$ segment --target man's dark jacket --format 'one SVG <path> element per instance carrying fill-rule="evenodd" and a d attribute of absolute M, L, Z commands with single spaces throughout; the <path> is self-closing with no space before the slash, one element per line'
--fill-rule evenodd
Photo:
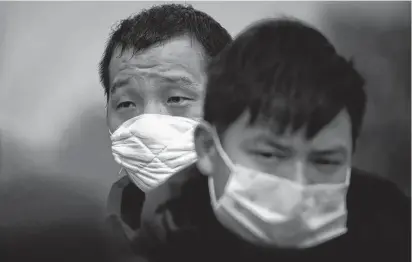
<path fill-rule="evenodd" d="M 112 185 L 108 198 L 107 207 L 108 214 L 108 218 L 113 221 L 116 220 L 119 226 L 121 227 L 124 234 L 130 241 L 140 226 L 140 219 L 144 201 L 145 201 L 145 193 L 138 188 L 131 180 L 127 175 L 125 175 Z"/>
<path fill-rule="evenodd" d="M 411 227 L 411 201 L 394 184 L 375 176 L 353 169 L 347 198 L 348 218 L 348 232 L 340 237 L 313 248 L 300 250 L 268 249 L 257 247 L 242 240 L 221 225 L 215 218 L 210 202 L 207 178 L 199 173 L 196 167 L 193 165 L 174 175 L 165 183 L 148 194 L 143 208 L 139 233 L 134 238 L 132 244 L 135 253 L 140 255 L 140 261 L 160 262 L 167 261 L 191 262 L 202 261 L 270 262 L 312 261 L 323 262 L 344 262 L 366 261 L 377 262 L 403 262 L 410 261 L 411 243 L 410 239 Z"/>
<path fill-rule="evenodd" d="M 111 256 L 121 259 L 118 261 L 140 261 L 133 252 L 130 245 L 139 230 L 142 210 L 145 199 L 145 195 L 130 179 L 127 175 L 125 175 L 113 184 L 109 193 L 107 204 L 106 224 L 109 236 L 109 252 Z"/>

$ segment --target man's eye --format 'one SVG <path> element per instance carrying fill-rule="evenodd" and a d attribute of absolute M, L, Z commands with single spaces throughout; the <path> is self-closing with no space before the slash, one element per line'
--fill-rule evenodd
<path fill-rule="evenodd" d="M 125 108 L 135 107 L 135 104 L 133 102 L 129 101 L 124 101 L 126 102 L 122 102 L 117 105 L 116 109 L 120 109 Z"/>
<path fill-rule="evenodd" d="M 340 161 L 327 159 L 315 159 L 314 162 L 315 164 L 320 165 L 340 165 Z"/>
<path fill-rule="evenodd" d="M 173 105 L 184 105 L 189 101 L 194 100 L 188 97 L 178 96 L 172 96 L 167 99 L 167 103 Z"/>
<path fill-rule="evenodd" d="M 286 156 L 278 153 L 267 151 L 255 151 L 251 153 L 255 154 L 258 157 L 269 159 L 271 158 L 282 159 L 286 158 Z"/>
<path fill-rule="evenodd" d="M 259 152 L 259 154 L 258 152 L 259 156 L 266 158 L 271 158 L 275 156 L 273 153 L 267 152 Z"/>

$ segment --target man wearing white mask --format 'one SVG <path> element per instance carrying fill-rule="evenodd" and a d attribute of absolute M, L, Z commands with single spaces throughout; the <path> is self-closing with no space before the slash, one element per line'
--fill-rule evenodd
<path fill-rule="evenodd" d="M 109 195 L 108 208 L 110 217 L 116 221 L 129 239 L 133 238 L 135 231 L 139 228 L 141 208 L 145 199 L 145 194 L 165 181 L 176 172 L 193 163 L 196 159 L 193 140 L 193 133 L 198 120 L 202 118 L 205 74 L 204 69 L 208 60 L 218 54 L 231 40 L 229 33 L 210 16 L 189 6 L 173 4 L 166 4 L 152 7 L 122 21 L 110 36 L 100 64 L 100 76 L 107 98 L 107 122 L 111 136 L 113 157 L 121 168 L 120 174 L 122 178 L 114 184 Z"/>
<path fill-rule="evenodd" d="M 157 204 L 147 202 L 143 209 L 141 234 L 135 247 L 151 261 L 234 261 L 239 262 L 308 261 L 341 262 L 356 261 L 410 261 L 410 201 L 392 183 L 366 174 L 352 167 L 352 157 L 363 119 L 366 102 L 363 79 L 348 61 L 339 55 L 327 39 L 317 30 L 298 21 L 286 19 L 270 19 L 252 26 L 238 36 L 229 48 L 210 64 L 204 108 L 204 120 L 195 130 L 195 145 L 198 156 L 197 169 L 193 169 L 190 179 L 182 186 L 180 195 Z M 150 193 L 150 201 L 156 201 L 156 194 L 184 172 L 180 173 Z"/>

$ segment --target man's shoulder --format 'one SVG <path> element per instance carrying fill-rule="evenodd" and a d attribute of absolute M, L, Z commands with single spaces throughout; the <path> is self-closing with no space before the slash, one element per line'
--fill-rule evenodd
<path fill-rule="evenodd" d="M 198 172 L 195 164 L 193 164 L 180 171 L 176 173 L 167 180 L 162 184 L 156 188 L 147 193 L 147 199 L 144 206 L 144 210 L 152 211 L 160 206 L 167 204 L 171 199 L 178 199 L 182 197 L 182 193 L 186 184 L 190 180 L 194 177 L 199 176 L 199 172 Z"/>
<path fill-rule="evenodd" d="M 112 184 L 109 193 L 107 200 L 107 210 L 110 215 L 114 214 L 119 215 L 121 214 L 121 208 L 122 204 L 127 198 L 127 200 L 133 196 L 139 196 L 139 199 L 144 193 L 140 189 L 136 187 L 127 175 L 125 175 Z"/>
<path fill-rule="evenodd" d="M 410 234 L 411 226 L 411 199 L 403 193 L 394 183 L 388 180 L 366 172 L 358 170 L 353 170 L 352 175 L 351 184 L 348 193 L 348 201 L 349 227 L 356 231 L 363 232 L 362 235 L 366 237 L 370 240 L 379 241 L 387 243 L 397 244 L 402 247 L 405 241 L 408 242 L 408 238 Z"/>
<path fill-rule="evenodd" d="M 366 201 L 387 199 L 384 203 L 378 203 L 381 204 L 389 203 L 386 201 L 393 200 L 408 201 L 409 198 L 401 191 L 397 185 L 388 179 L 379 176 L 370 172 L 369 172 L 354 168 L 352 171 L 351 180 L 351 184 L 348 192 L 349 196 L 358 197 L 357 201 L 363 201 L 359 197 Z"/>
<path fill-rule="evenodd" d="M 122 227 L 122 232 L 126 234 L 129 239 L 131 239 L 140 225 L 140 220 L 141 212 L 143 204 L 145 197 L 144 193 L 135 185 L 127 175 L 125 175 L 116 181 L 112 186 L 109 193 L 107 200 L 107 219 L 115 219 Z"/>
<path fill-rule="evenodd" d="M 107 199 L 107 210 L 109 215 L 114 215 L 112 214 L 120 215 L 121 211 L 120 209 L 120 205 L 124 188 L 130 184 L 131 182 L 128 176 L 123 176 L 115 182 L 112 185 L 109 192 Z"/>
<path fill-rule="evenodd" d="M 139 236 L 134 242 L 134 248 L 140 252 L 143 250 L 156 250 L 155 253 L 158 253 L 159 247 L 166 247 L 162 252 L 166 254 L 170 247 L 178 248 L 178 242 L 175 238 L 177 232 L 188 232 L 187 229 L 192 226 L 193 217 L 198 210 L 204 207 L 204 201 L 202 201 L 204 190 L 199 190 L 199 180 L 203 180 L 203 176 L 199 173 L 195 164 L 186 168 L 175 174 L 163 184 L 149 192 L 143 207 L 141 228 L 139 232 Z"/>
<path fill-rule="evenodd" d="M 111 190 L 116 189 L 122 189 L 126 187 L 127 186 L 132 183 L 131 179 L 126 175 L 125 175 L 121 177 L 115 182 L 114 182 L 111 188 Z"/>

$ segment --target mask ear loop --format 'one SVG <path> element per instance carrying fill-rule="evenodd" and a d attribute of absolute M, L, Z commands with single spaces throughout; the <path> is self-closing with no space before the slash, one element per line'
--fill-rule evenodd
<path fill-rule="evenodd" d="M 231 182 L 233 178 L 233 174 L 235 169 L 235 165 L 224 150 L 221 143 L 217 132 L 216 127 L 212 127 L 207 123 L 203 122 L 202 120 L 199 124 L 206 128 L 212 134 L 212 138 L 215 145 L 216 150 L 218 154 L 222 159 L 223 161 L 227 166 L 230 172 L 229 177 L 223 190 L 223 192 L 222 196 L 224 195 L 226 191 L 228 186 Z M 213 208 L 216 209 L 221 205 L 221 198 L 217 200 L 214 184 L 213 176 L 209 176 L 208 179 L 209 192 L 211 199 L 211 203 Z"/>
<path fill-rule="evenodd" d="M 122 172 L 124 169 L 125 168 L 121 167 L 118 173 L 117 178 L 122 178 L 123 177 Z"/>
<path fill-rule="evenodd" d="M 352 169 L 349 167 L 347 171 L 345 182 L 345 185 L 348 186 L 350 185 L 351 177 Z"/>
<path fill-rule="evenodd" d="M 228 166 L 229 170 L 232 171 L 235 169 L 235 165 L 223 148 L 217 132 L 216 127 L 212 127 L 207 123 L 202 122 L 204 123 L 202 123 L 203 127 L 204 127 L 209 130 L 209 131 L 212 135 L 212 138 L 215 145 L 216 150 L 219 155 L 222 159 L 224 163 Z"/>

